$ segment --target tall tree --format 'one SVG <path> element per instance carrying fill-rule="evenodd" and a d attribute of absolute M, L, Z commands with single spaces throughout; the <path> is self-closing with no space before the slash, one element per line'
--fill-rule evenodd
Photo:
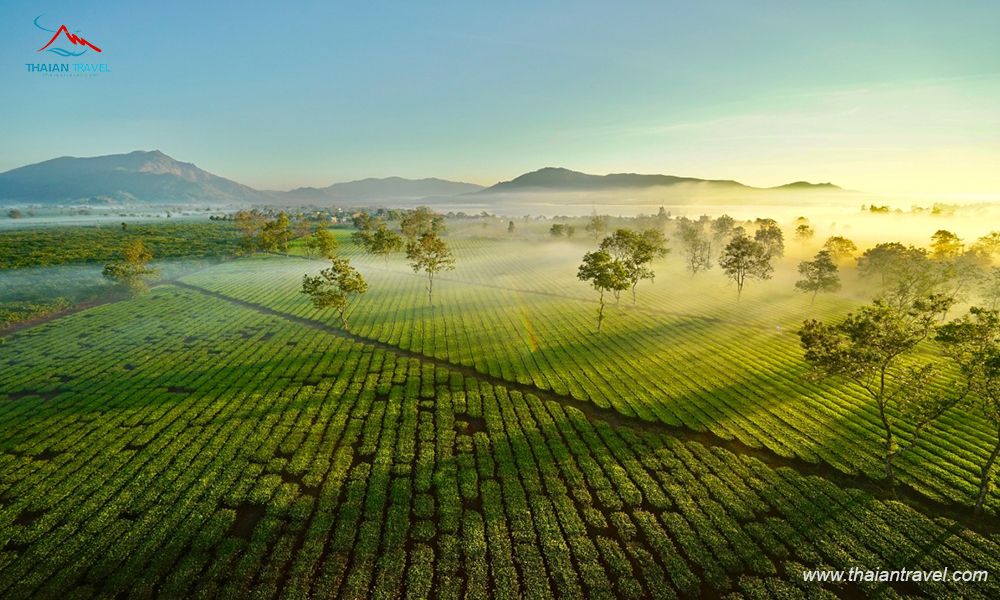
<path fill-rule="evenodd" d="M 330 230 L 325 227 L 320 227 L 310 235 L 306 242 L 307 253 L 311 256 L 316 253 L 325 258 L 332 259 L 339 248 L 339 243 Z"/>
<path fill-rule="evenodd" d="M 655 259 L 664 257 L 670 252 L 665 244 L 666 240 L 661 230 L 652 228 L 639 232 L 630 229 L 620 228 L 601 241 L 600 249 L 609 253 L 622 267 L 632 292 L 633 305 L 636 299 L 635 289 L 639 281 L 646 279 L 652 280 L 656 275 L 648 266 Z M 620 296 L 620 290 L 615 290 L 616 303 Z"/>
<path fill-rule="evenodd" d="M 881 298 L 899 310 L 905 310 L 917 300 L 941 292 L 946 272 L 930 259 L 925 249 L 908 246 L 904 246 L 897 242 L 879 244 L 863 253 L 858 259 L 858 273 L 861 277 L 879 280 L 880 288 L 877 297 Z"/>
<path fill-rule="evenodd" d="M 713 239 L 717 246 L 720 245 L 732 235 L 735 225 L 735 220 L 727 214 L 725 214 L 713 220 L 710 226 L 712 231 Z"/>
<path fill-rule="evenodd" d="M 338 311 L 344 330 L 348 328 L 346 316 L 350 296 L 364 294 L 368 289 L 368 284 L 360 273 L 350 263 L 348 259 L 333 257 L 331 267 L 321 271 L 319 275 L 312 277 L 304 274 L 301 292 L 310 296 L 313 304 L 316 308 L 334 308 Z"/>
<path fill-rule="evenodd" d="M 725 247 L 719 261 L 720 265 L 727 277 L 736 283 L 738 292 L 738 302 L 741 297 L 742 290 L 747 280 L 766 280 L 771 278 L 773 270 L 771 263 L 771 255 L 764 245 L 757 241 L 741 234 L 734 237 Z"/>
<path fill-rule="evenodd" d="M 131 297 L 139 296 L 147 291 L 146 279 L 159 277 L 160 269 L 148 267 L 148 263 L 153 259 L 152 253 L 145 249 L 143 242 L 140 238 L 135 238 L 124 246 L 122 253 L 122 259 L 105 265 L 102 273 L 103 277 L 123 285 Z"/>
<path fill-rule="evenodd" d="M 276 218 L 267 220 L 264 224 L 260 234 L 260 245 L 262 250 L 269 251 L 283 252 L 287 255 L 289 247 L 289 242 L 293 235 L 290 219 L 287 213 L 281 212 Z"/>
<path fill-rule="evenodd" d="M 555 238 L 563 237 L 565 233 L 566 224 L 560 224 L 556 223 L 551 226 L 549 230 L 550 235 Z"/>
<path fill-rule="evenodd" d="M 308 237 L 313 229 L 311 222 L 305 216 L 299 215 L 299 217 L 295 224 L 295 232 L 298 237 L 304 239 Z"/>
<path fill-rule="evenodd" d="M 602 239 L 606 234 L 610 226 L 610 217 L 607 215 L 598 215 L 594 209 L 584 229 L 593 236 L 595 242 Z"/>
<path fill-rule="evenodd" d="M 814 302 L 818 292 L 831 293 L 838 291 L 841 286 L 837 265 L 833 261 L 828 251 L 824 250 L 817 253 L 813 261 L 802 261 L 798 267 L 798 271 L 804 278 L 795 283 L 795 287 L 805 293 L 811 293 L 811 306 Z"/>
<path fill-rule="evenodd" d="M 964 398 L 964 392 L 946 385 L 942 388 L 931 385 L 934 379 L 941 371 L 941 365 L 931 360 L 921 360 L 916 355 L 916 347 L 934 333 L 936 317 L 948 299 L 934 297 L 916 301 L 909 310 L 900 310 L 879 299 L 849 315 L 838 325 L 826 325 L 816 320 L 807 320 L 798 334 L 807 360 L 819 377 L 843 379 L 853 382 L 865 391 L 877 411 L 884 435 L 885 476 L 891 490 L 895 491 L 893 465 L 896 458 L 916 446 L 922 432 L 944 413 Z M 908 444 L 900 445 L 897 439 L 896 419 L 906 420 L 912 427 L 913 434 Z"/>
<path fill-rule="evenodd" d="M 960 238 L 955 234 L 949 231 L 941 229 L 935 232 L 932 236 L 932 242 L 931 246 L 932 252 L 932 258 L 940 260 L 954 259 L 961 255 L 964 251 L 964 244 Z"/>
<path fill-rule="evenodd" d="M 507 232 L 510 236 L 514 233 L 515 229 L 515 224 L 513 220 L 512 220 L 508 222 Z"/>
<path fill-rule="evenodd" d="M 258 237 L 267 221 L 267 217 L 259 210 L 254 209 L 252 210 L 240 210 L 235 215 L 236 227 L 242 232 L 243 236 L 240 242 L 241 249 L 246 253 L 250 253 L 255 251 L 261 246 Z"/>
<path fill-rule="evenodd" d="M 991 231 L 990 233 L 979 238 L 973 245 L 973 249 L 989 258 L 990 261 L 994 261 L 1000 254 L 1000 231 Z"/>
<path fill-rule="evenodd" d="M 440 239 L 435 231 L 428 231 L 415 240 L 408 243 L 407 248 L 407 255 L 414 272 L 424 271 L 428 276 L 428 284 L 429 304 L 433 309 L 433 288 L 434 276 L 441 271 L 453 270 L 455 261 L 454 257 L 444 241 Z"/>
<path fill-rule="evenodd" d="M 757 228 L 753 238 L 762 245 L 770 257 L 782 257 L 784 253 L 784 240 L 782 231 L 775 220 L 759 218 L 755 221 Z"/>
<path fill-rule="evenodd" d="M 400 222 L 401 231 L 408 241 L 413 242 L 425 234 L 431 232 L 440 234 L 446 231 L 445 217 L 425 206 L 420 206 L 406 213 L 402 218 Z"/>
<path fill-rule="evenodd" d="M 597 334 L 600 335 L 604 318 L 604 311 L 605 305 L 604 296 L 606 292 L 618 293 L 629 288 L 630 284 L 626 270 L 621 261 L 617 260 L 606 250 L 597 250 L 599 251 L 586 253 L 578 270 L 578 279 L 588 282 L 600 293 L 599 301 Z"/>
<path fill-rule="evenodd" d="M 823 245 L 823 249 L 827 250 L 834 261 L 838 262 L 847 258 L 852 258 L 857 249 L 856 245 L 848 238 L 841 236 L 830 236 Z"/>
<path fill-rule="evenodd" d="M 815 230 L 809 225 L 804 223 L 797 226 L 795 230 L 795 239 L 801 244 L 806 245 L 815 235 Z"/>
<path fill-rule="evenodd" d="M 980 414 L 992 426 L 993 438 L 993 450 L 985 462 L 980 466 L 980 486 L 975 502 L 974 515 L 977 519 L 982 513 L 984 501 L 994 482 L 994 468 L 1000 452 L 1000 317 L 996 311 L 972 307 L 968 314 L 940 327 L 935 338 L 944 345 L 945 353 L 957 363 L 966 385 L 973 393 L 970 397 L 969 407 Z"/>
<path fill-rule="evenodd" d="M 385 223 L 380 223 L 369 237 L 366 248 L 370 253 L 382 258 L 387 268 L 389 256 L 394 252 L 402 250 L 404 246 L 402 237 L 394 231 L 390 229 Z"/>
<path fill-rule="evenodd" d="M 680 243 L 686 269 L 692 273 L 692 277 L 696 276 L 698 272 L 708 270 L 712 267 L 711 252 L 711 244 L 705 237 L 703 223 L 692 221 L 683 217 L 676 219 L 677 231 L 677 238 Z M 733 231 L 733 219 L 725 215 L 712 223 L 712 228 L 721 241 Z M 728 219 L 728 227 L 715 227 L 720 223 L 726 224 L 724 219 Z M 724 228 L 725 233 L 721 233 Z"/>

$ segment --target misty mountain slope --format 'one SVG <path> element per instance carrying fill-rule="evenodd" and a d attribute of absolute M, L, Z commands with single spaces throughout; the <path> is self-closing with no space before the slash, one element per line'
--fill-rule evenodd
<path fill-rule="evenodd" d="M 93 197 L 105 197 L 120 201 L 137 201 L 154 203 L 171 202 L 258 202 L 270 200 L 270 195 L 203 170 L 193 164 L 177 161 L 158 150 L 86 158 L 62 157 L 14 169 L 0 174 L 0 201 L 51 204 L 63 202 L 84 201 Z"/>

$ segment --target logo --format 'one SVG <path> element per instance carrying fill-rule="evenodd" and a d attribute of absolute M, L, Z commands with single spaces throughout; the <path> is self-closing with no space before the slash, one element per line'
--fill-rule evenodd
<path fill-rule="evenodd" d="M 58 54 L 64 57 L 75 56 L 80 56 L 87 52 L 88 48 L 101 53 L 101 49 L 81 37 L 76 35 L 80 30 L 71 33 L 65 25 L 61 25 L 58 30 L 54 30 L 48 29 L 39 24 L 39 19 L 45 15 L 38 15 L 34 21 L 35 26 L 44 31 L 50 32 L 55 34 L 45 46 L 38 50 L 38 52 L 45 50 Z M 50 48 L 51 45 L 59 39 L 60 34 L 65 34 L 66 39 L 75 46 L 79 45 L 84 47 L 81 51 L 75 52 L 63 48 L 55 47 Z"/>

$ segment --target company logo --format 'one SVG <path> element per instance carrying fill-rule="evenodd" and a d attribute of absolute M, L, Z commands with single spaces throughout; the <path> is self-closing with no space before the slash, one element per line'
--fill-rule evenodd
<path fill-rule="evenodd" d="M 75 56 L 80 56 L 87 52 L 88 48 L 101 53 L 101 49 L 81 37 L 76 35 L 80 30 L 71 33 L 65 25 L 61 25 L 58 30 L 48 29 L 39 24 L 39 20 L 45 15 L 38 15 L 34 21 L 35 26 L 44 31 L 55 33 L 47 44 L 37 51 L 40 52 L 44 50 L 52 52 L 64 57 Z M 65 34 L 65 38 L 74 46 L 83 46 L 83 50 L 76 52 L 58 47 L 49 47 L 60 38 L 60 34 Z"/>

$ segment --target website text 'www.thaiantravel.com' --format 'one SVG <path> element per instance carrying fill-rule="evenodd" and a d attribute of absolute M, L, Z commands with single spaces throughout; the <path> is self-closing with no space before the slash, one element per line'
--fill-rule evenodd
<path fill-rule="evenodd" d="M 803 580 L 809 582 L 941 582 L 945 581 L 958 582 L 983 582 L 988 580 L 988 572 L 984 570 L 950 570 L 946 567 L 938 570 L 916 570 L 900 569 L 896 570 L 864 569 L 852 566 L 849 570 L 836 570 L 828 569 L 803 571 Z"/>

